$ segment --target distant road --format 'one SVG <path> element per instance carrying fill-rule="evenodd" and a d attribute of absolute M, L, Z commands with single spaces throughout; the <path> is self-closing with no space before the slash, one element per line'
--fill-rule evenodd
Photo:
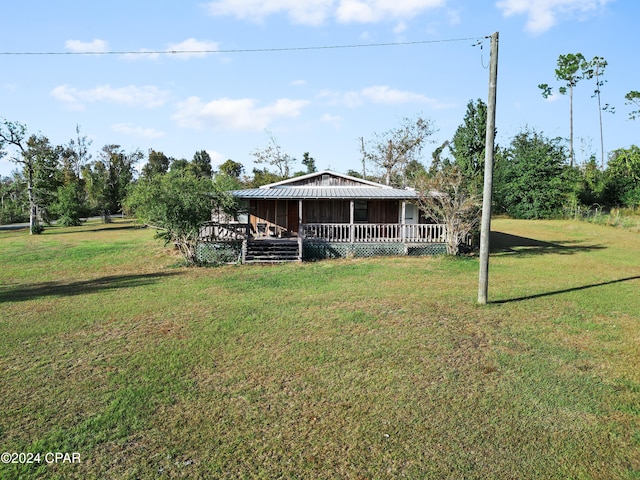
<path fill-rule="evenodd" d="M 29 228 L 29 222 L 24 223 L 18 223 L 8 224 L 4 225 L 0 224 L 0 230 L 16 230 L 18 229 Z M 94 216 L 96 217 L 91 217 L 83 219 L 83 221 L 94 220 L 100 220 L 103 218 L 100 216 Z M 112 218 L 122 218 L 122 214 L 111 215 Z M 51 223 L 55 224 L 55 221 Z"/>

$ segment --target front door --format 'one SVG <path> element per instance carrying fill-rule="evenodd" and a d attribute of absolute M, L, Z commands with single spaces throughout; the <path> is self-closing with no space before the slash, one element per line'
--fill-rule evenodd
<path fill-rule="evenodd" d="M 298 200 L 288 200 L 287 205 L 288 203 L 287 214 L 287 227 L 288 231 L 297 236 L 299 226 L 298 205 Z"/>

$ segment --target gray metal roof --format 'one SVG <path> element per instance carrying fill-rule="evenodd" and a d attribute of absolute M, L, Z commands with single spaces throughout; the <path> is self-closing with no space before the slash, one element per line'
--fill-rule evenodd
<path fill-rule="evenodd" d="M 305 200 L 318 199 L 383 199 L 406 200 L 416 199 L 417 195 L 415 191 L 411 190 L 388 188 L 366 187 L 290 187 L 282 188 L 260 188 L 230 191 L 233 196 L 240 199 L 286 199 L 297 200 L 301 199 Z"/>

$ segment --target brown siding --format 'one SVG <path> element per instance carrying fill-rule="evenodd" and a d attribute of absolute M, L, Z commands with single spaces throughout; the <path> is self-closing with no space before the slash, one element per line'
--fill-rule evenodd
<path fill-rule="evenodd" d="M 399 223 L 399 201 L 377 200 L 370 200 L 368 203 L 368 223 Z"/>
<path fill-rule="evenodd" d="M 349 223 L 350 213 L 350 202 L 347 200 L 310 200 L 303 203 L 303 223 Z"/>

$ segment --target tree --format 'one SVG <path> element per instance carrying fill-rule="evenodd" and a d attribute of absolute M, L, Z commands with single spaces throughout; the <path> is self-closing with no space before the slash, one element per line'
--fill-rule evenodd
<path fill-rule="evenodd" d="M 470 234 L 479 228 L 481 217 L 482 198 L 468 185 L 468 180 L 459 167 L 453 165 L 439 169 L 431 176 L 424 176 L 418 183 L 417 190 L 419 197 L 418 206 L 427 217 L 446 225 L 447 233 L 446 241 L 447 253 L 451 255 L 459 255 L 461 247 Z"/>
<path fill-rule="evenodd" d="M 85 194 L 83 186 L 80 182 L 69 182 L 59 187 L 57 191 L 56 201 L 53 205 L 53 210 L 58 216 L 58 224 L 65 226 L 76 226 L 81 225 L 81 219 L 85 211 L 83 202 Z"/>
<path fill-rule="evenodd" d="M 625 206 L 634 208 L 640 205 L 640 147 L 633 145 L 629 148 L 625 149 L 618 149 L 611 153 L 605 175 L 605 183 L 604 194 L 608 205 L 615 206 Z"/>
<path fill-rule="evenodd" d="M 310 156 L 309 152 L 304 152 L 302 161 L 301 162 L 306 168 L 306 173 L 308 174 L 317 172 L 317 171 L 314 158 Z"/>
<path fill-rule="evenodd" d="M 640 91 L 635 91 L 631 90 L 625 95 L 626 105 L 634 105 L 638 109 L 633 111 L 629 113 L 629 119 L 634 120 L 640 117 Z"/>
<path fill-rule="evenodd" d="M 26 181 L 23 175 L 19 170 L 14 170 L 11 177 L 4 177 L 0 178 L 0 224 L 7 224 L 29 220 L 29 207 Z"/>
<path fill-rule="evenodd" d="M 560 212 L 569 193 L 573 187 L 567 176 L 570 172 L 565 163 L 566 155 L 561 138 L 549 139 L 534 130 L 527 130 L 516 135 L 507 150 L 503 152 L 504 158 L 496 166 L 494 199 L 498 208 L 515 218 L 535 219 L 552 217 Z"/>
<path fill-rule="evenodd" d="M 141 173 L 143 177 L 149 178 L 155 175 L 161 174 L 165 174 L 169 170 L 170 160 L 163 152 L 157 151 L 150 149 L 148 155 L 147 163 L 145 165 L 142 169 Z"/>
<path fill-rule="evenodd" d="M 0 125 L 0 151 L 3 157 L 6 154 L 5 149 L 7 145 L 11 146 L 17 149 L 18 153 L 9 158 L 14 162 L 22 166 L 27 182 L 27 188 L 29 203 L 29 212 L 30 234 L 36 234 L 41 232 L 41 228 L 38 224 L 37 209 L 34 192 L 35 170 L 35 159 L 31 156 L 26 155 L 27 148 L 25 143 L 25 138 L 27 134 L 26 126 L 18 122 L 11 122 L 4 119 Z"/>
<path fill-rule="evenodd" d="M 427 171 L 423 163 L 415 159 L 408 162 L 405 168 L 405 176 L 407 185 L 411 186 L 415 186 L 416 182 L 421 178 L 426 175 L 427 175 Z"/>
<path fill-rule="evenodd" d="M 63 160 L 65 169 L 73 173 L 78 178 L 80 178 L 83 167 L 90 161 L 92 156 L 89 152 L 89 148 L 92 142 L 86 135 L 80 135 L 80 126 L 76 124 L 76 138 L 70 140 L 66 148 Z"/>
<path fill-rule="evenodd" d="M 588 206 L 596 204 L 602 204 L 604 201 L 603 193 L 605 186 L 604 172 L 598 168 L 595 155 L 592 155 L 590 159 L 581 167 L 581 174 L 578 187 L 577 198 L 580 204 Z"/>
<path fill-rule="evenodd" d="M 185 170 L 189 168 L 189 163 L 186 159 L 182 158 L 183 159 L 178 159 L 172 158 L 170 162 L 170 170 L 171 172 L 175 172 Z"/>
<path fill-rule="evenodd" d="M 592 60 L 587 63 L 584 68 L 584 78 L 589 79 L 595 79 L 596 87 L 593 96 L 597 98 L 598 106 L 600 134 L 601 156 L 601 165 L 604 170 L 605 161 L 604 148 L 603 131 L 602 112 L 605 111 L 614 112 L 614 108 L 607 104 L 603 107 L 601 103 L 601 88 L 607 80 L 601 80 L 608 62 L 603 58 L 596 55 Z"/>
<path fill-rule="evenodd" d="M 194 175 L 199 176 L 197 177 L 211 178 L 213 174 L 210 155 L 204 149 L 195 153 L 190 166 Z"/>
<path fill-rule="evenodd" d="M 99 211 L 105 222 L 111 222 L 111 214 L 122 212 L 123 201 L 127 194 L 128 189 L 134 178 L 134 166 L 143 156 L 142 152 L 136 150 L 128 154 L 118 145 L 105 145 L 100 153 L 100 158 L 85 169 L 84 174 L 88 183 L 87 187 L 93 207 Z"/>
<path fill-rule="evenodd" d="M 277 175 L 282 179 L 290 178 L 290 171 L 291 165 L 295 162 L 295 158 L 284 152 L 273 136 L 270 136 L 270 145 L 263 149 L 256 149 L 250 154 L 256 158 L 255 163 L 260 164 L 268 164 L 277 168 Z"/>
<path fill-rule="evenodd" d="M 219 169 L 219 173 L 226 176 L 239 179 L 242 174 L 244 170 L 244 166 L 240 163 L 234 161 L 229 159 L 220 165 Z"/>
<path fill-rule="evenodd" d="M 268 184 L 277 182 L 282 180 L 284 178 L 266 169 L 260 169 L 254 168 L 252 172 L 254 177 L 247 183 L 249 183 L 248 188 L 256 188 Z"/>
<path fill-rule="evenodd" d="M 418 159 L 426 141 L 435 131 L 432 121 L 421 117 L 413 119 L 405 117 L 397 127 L 381 134 L 374 134 L 374 138 L 366 145 L 362 141 L 363 158 L 371 161 L 384 171 L 386 184 L 390 186 L 393 174 L 397 174 L 405 182 L 405 167 L 411 160 Z"/>
<path fill-rule="evenodd" d="M 54 146 L 50 144 L 49 139 L 41 135 L 31 135 L 26 143 L 27 148 L 23 155 L 33 166 L 34 170 L 33 187 L 34 201 L 37 208 L 38 216 L 46 222 L 50 221 L 54 203 L 56 202 L 58 188 L 63 185 L 63 180 L 62 171 L 60 168 L 60 160 L 63 154 L 64 148 L 59 146 Z"/>
<path fill-rule="evenodd" d="M 569 153 L 570 159 L 570 165 L 573 166 L 575 158 L 574 147 L 573 118 L 573 91 L 578 82 L 584 78 L 583 72 L 588 68 L 588 63 L 585 58 L 581 53 L 573 54 L 559 55 L 557 62 L 557 67 L 555 71 L 556 80 L 566 82 L 564 86 L 559 87 L 558 92 L 563 95 L 568 93 L 570 100 L 570 149 Z M 542 94 L 544 98 L 548 98 L 552 93 L 552 88 L 547 84 L 541 84 L 537 86 L 542 90 Z"/>
<path fill-rule="evenodd" d="M 212 208 L 218 208 L 233 215 L 236 205 L 234 199 L 227 193 L 216 189 L 217 184 L 209 178 L 197 176 L 187 170 L 179 170 L 163 175 L 140 179 L 132 189 L 126 200 L 127 207 L 135 214 L 139 221 L 159 229 L 155 236 L 165 241 L 165 245 L 175 244 L 188 264 L 197 264 L 196 248 L 202 223 L 210 220 Z"/>
<path fill-rule="evenodd" d="M 459 126 L 455 133 L 449 146 L 454 159 L 453 163 L 459 168 L 461 172 L 479 192 L 482 190 L 485 154 L 487 120 L 487 106 L 480 98 L 475 102 L 469 101 L 463 124 Z"/>

